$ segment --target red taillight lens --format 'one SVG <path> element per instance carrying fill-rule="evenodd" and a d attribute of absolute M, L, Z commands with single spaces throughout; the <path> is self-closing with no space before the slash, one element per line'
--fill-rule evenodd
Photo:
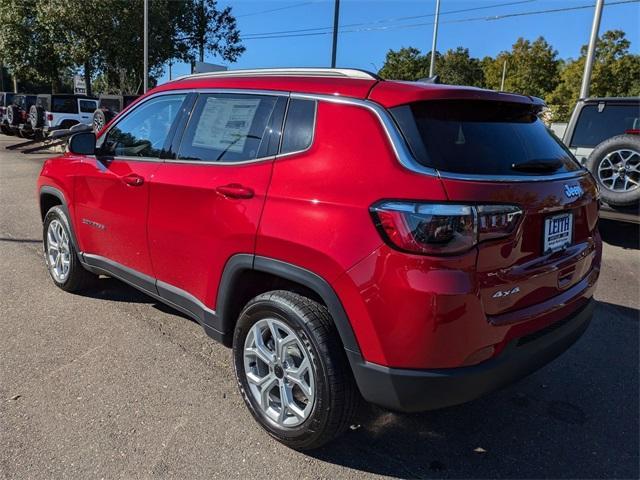
<path fill-rule="evenodd" d="M 484 205 L 480 206 L 445 204 L 429 204 L 406 202 L 391 201 L 379 203 L 370 209 L 376 226 L 387 243 L 394 248 L 405 252 L 436 255 L 461 253 L 471 248 L 480 241 L 498 238 L 510 235 L 515 230 L 522 212 L 518 207 L 509 205 Z"/>
<path fill-rule="evenodd" d="M 627 134 L 640 135 L 640 129 L 628 129 L 623 133 Z"/>
<path fill-rule="evenodd" d="M 53 114 L 49 113 L 46 117 L 48 121 L 53 121 Z"/>

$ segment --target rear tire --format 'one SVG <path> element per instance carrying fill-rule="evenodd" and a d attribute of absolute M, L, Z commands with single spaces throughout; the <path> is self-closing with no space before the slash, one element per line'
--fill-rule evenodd
<path fill-rule="evenodd" d="M 636 205 L 640 203 L 640 137 L 636 135 L 618 135 L 602 142 L 593 150 L 586 163 L 586 167 L 591 171 L 599 186 L 602 200 L 613 207 L 627 207 Z"/>
<path fill-rule="evenodd" d="M 54 283 L 60 288 L 69 292 L 77 292 L 93 286 L 97 278 L 95 274 L 88 271 L 81 265 L 71 238 L 69 222 L 64 210 L 59 206 L 54 206 L 46 214 L 43 225 L 43 243 L 45 263 L 48 271 Z"/>
<path fill-rule="evenodd" d="M 234 333 L 233 354 L 237 383 L 247 406 L 258 423 L 275 439 L 293 449 L 306 450 L 317 448 L 332 440 L 348 428 L 360 402 L 360 397 L 337 332 L 326 307 L 310 299 L 288 291 L 272 291 L 260 295 L 251 300 L 242 311 Z"/>

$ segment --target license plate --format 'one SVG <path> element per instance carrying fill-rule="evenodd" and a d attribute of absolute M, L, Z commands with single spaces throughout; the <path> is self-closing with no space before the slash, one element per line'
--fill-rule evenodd
<path fill-rule="evenodd" d="M 544 253 L 551 253 L 562 249 L 571 244 L 572 240 L 573 226 L 573 216 L 570 212 L 565 214 L 555 215 L 545 219 L 544 236 Z"/>

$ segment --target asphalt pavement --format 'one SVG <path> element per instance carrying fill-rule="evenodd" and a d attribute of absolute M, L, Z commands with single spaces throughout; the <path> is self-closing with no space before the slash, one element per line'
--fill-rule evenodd
<path fill-rule="evenodd" d="M 42 478 L 301 478 L 639 478 L 639 363 L 640 249 L 637 226 L 602 221 L 600 226 L 605 240 L 603 268 L 596 295 L 598 303 L 593 323 L 582 339 L 559 359 L 511 387 L 466 405 L 422 414 L 399 415 L 372 408 L 365 409 L 356 425 L 336 442 L 314 453 L 297 453 L 273 441 L 253 421 L 237 391 L 232 372 L 230 351 L 208 338 L 196 323 L 116 280 L 104 278 L 96 289 L 76 296 L 55 288 L 45 270 L 41 250 L 41 226 L 34 184 L 46 154 L 25 155 L 3 149 L 19 140 L 0 135 L 0 478 L 15 479 Z"/>

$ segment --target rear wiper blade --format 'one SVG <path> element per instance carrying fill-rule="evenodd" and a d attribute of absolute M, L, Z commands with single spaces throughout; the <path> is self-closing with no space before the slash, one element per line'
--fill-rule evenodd
<path fill-rule="evenodd" d="M 514 170 L 526 172 L 552 172 L 557 170 L 561 168 L 563 164 L 560 160 L 536 160 L 532 161 L 524 162 L 516 164 L 512 164 L 511 168 Z"/>

